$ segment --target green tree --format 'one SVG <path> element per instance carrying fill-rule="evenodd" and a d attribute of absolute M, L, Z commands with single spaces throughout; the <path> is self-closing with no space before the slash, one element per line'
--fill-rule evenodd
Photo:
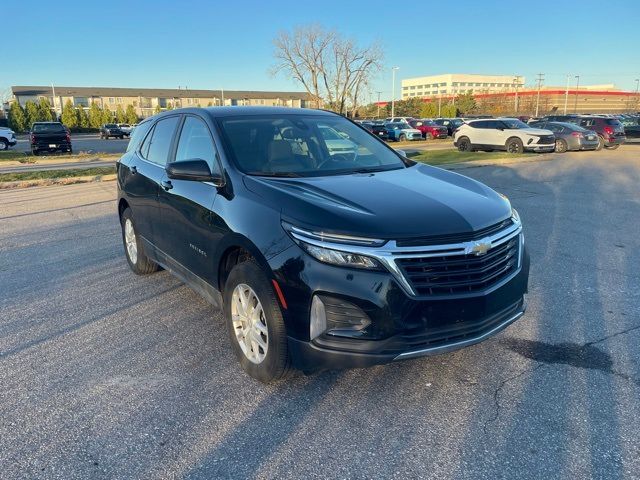
<path fill-rule="evenodd" d="M 68 127 L 68 128 L 73 129 L 78 127 L 78 116 L 76 111 L 71 100 L 67 100 L 64 105 L 62 111 L 61 119 L 62 123 Z"/>
<path fill-rule="evenodd" d="M 78 126 L 84 129 L 88 128 L 90 127 L 90 123 L 88 114 L 86 110 L 81 106 L 80 105 L 77 109 Z"/>
<path fill-rule="evenodd" d="M 424 100 L 418 97 L 412 97 L 407 99 L 398 101 L 395 102 L 394 111 L 394 116 L 409 116 L 416 117 L 420 115 L 421 109 L 424 103 Z"/>
<path fill-rule="evenodd" d="M 461 114 L 466 114 L 473 113 L 477 108 L 476 100 L 471 92 L 461 94 L 457 96 L 455 101 L 457 109 L 459 110 Z"/>
<path fill-rule="evenodd" d="M 433 102 L 428 102 L 423 104 L 420 111 L 420 116 L 423 118 L 433 118 L 437 116 L 437 113 L 438 109 L 436 104 L 432 101 Z"/>
<path fill-rule="evenodd" d="M 133 124 L 139 123 L 138 122 L 138 117 L 135 111 L 135 107 L 132 105 L 128 105 L 125 113 L 126 123 Z"/>
<path fill-rule="evenodd" d="M 118 105 L 115 113 L 116 117 L 117 123 L 126 123 L 126 116 L 124 111 L 121 105 Z"/>
<path fill-rule="evenodd" d="M 54 120 L 50 104 L 47 98 L 40 98 L 37 106 L 38 108 L 38 115 L 39 121 L 50 121 Z"/>
<path fill-rule="evenodd" d="M 114 117 L 113 113 L 109 108 L 105 106 L 102 110 L 101 115 L 101 124 L 103 124 L 112 123 L 114 120 L 113 116 Z"/>
<path fill-rule="evenodd" d="M 441 109 L 441 117 L 446 118 L 453 118 L 457 116 L 458 114 L 457 107 L 454 105 L 450 103 L 447 104 L 442 106 Z"/>
<path fill-rule="evenodd" d="M 27 101 L 25 104 L 25 112 L 27 127 L 27 129 L 31 129 L 32 123 L 39 121 L 39 111 L 38 107 L 35 102 L 31 101 Z"/>
<path fill-rule="evenodd" d="M 161 113 L 162 110 L 159 104 L 157 104 L 154 110 L 154 114 L 158 114 Z"/>
<path fill-rule="evenodd" d="M 95 101 L 90 105 L 88 117 L 89 115 L 89 124 L 91 128 L 100 128 L 102 124 L 102 110 L 99 105 Z"/>
<path fill-rule="evenodd" d="M 12 102 L 9 111 L 9 125 L 14 131 L 19 132 L 23 132 L 29 129 L 26 116 L 25 111 L 22 107 L 18 102 Z"/>

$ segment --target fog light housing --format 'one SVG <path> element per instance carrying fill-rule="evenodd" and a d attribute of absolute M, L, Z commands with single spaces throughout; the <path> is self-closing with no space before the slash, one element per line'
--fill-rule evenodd
<path fill-rule="evenodd" d="M 324 333 L 331 336 L 357 338 L 363 337 L 367 335 L 367 327 L 371 325 L 371 320 L 368 316 L 361 308 L 354 304 L 342 299 L 325 295 L 314 295 L 311 306 L 310 323 L 310 336 L 311 340 Z"/>

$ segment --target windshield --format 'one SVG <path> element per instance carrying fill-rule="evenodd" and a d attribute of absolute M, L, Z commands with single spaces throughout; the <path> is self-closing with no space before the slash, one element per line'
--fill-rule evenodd
<path fill-rule="evenodd" d="M 437 125 L 434 121 L 430 120 L 424 120 L 422 121 L 423 125 L 428 126 L 437 126 Z"/>
<path fill-rule="evenodd" d="M 508 129 L 518 129 L 529 128 L 531 127 L 527 124 L 517 119 L 501 119 L 501 122 L 505 124 Z"/>
<path fill-rule="evenodd" d="M 229 151 L 238 168 L 243 172 L 254 175 L 279 176 L 317 176 L 379 171 L 402 168 L 406 167 L 399 156 L 370 134 L 340 116 L 286 114 L 288 115 L 262 115 L 219 118 L 218 122 Z M 342 142 L 336 143 L 331 141 L 339 138 Z"/>
<path fill-rule="evenodd" d="M 33 124 L 33 133 L 59 133 L 66 132 L 62 124 L 58 123 L 52 123 L 48 124 L 45 123 L 41 124 Z"/>

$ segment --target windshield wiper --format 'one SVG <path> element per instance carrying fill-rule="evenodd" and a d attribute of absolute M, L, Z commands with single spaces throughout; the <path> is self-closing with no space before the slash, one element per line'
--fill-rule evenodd
<path fill-rule="evenodd" d="M 249 175 L 263 176 L 270 177 L 295 178 L 298 178 L 302 176 L 298 174 L 293 172 L 248 172 Z"/>
<path fill-rule="evenodd" d="M 372 167 L 367 167 L 363 168 L 352 170 L 348 173 L 371 173 L 395 170 L 403 167 L 396 168 L 392 168 Z"/>

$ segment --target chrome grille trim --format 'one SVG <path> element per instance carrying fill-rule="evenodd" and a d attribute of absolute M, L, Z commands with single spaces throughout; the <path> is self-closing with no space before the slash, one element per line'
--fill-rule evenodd
<path fill-rule="evenodd" d="M 404 247 L 398 247 L 395 240 L 391 240 L 380 246 L 369 246 L 340 243 L 321 240 L 330 236 L 310 235 L 300 229 L 288 230 L 294 238 L 315 246 L 351 253 L 369 256 L 379 261 L 392 275 L 409 296 L 419 297 L 397 263 L 395 259 L 404 258 L 439 257 L 444 256 L 467 255 L 471 252 L 471 248 L 479 242 L 488 242 L 492 248 L 499 246 L 520 234 L 519 243 L 518 262 L 517 269 L 510 275 L 491 288 L 496 288 L 511 279 L 520 271 L 523 252 L 524 239 L 522 235 L 522 224 L 518 217 L 514 215 L 512 225 L 505 229 L 479 240 L 439 245 L 435 245 Z"/>

